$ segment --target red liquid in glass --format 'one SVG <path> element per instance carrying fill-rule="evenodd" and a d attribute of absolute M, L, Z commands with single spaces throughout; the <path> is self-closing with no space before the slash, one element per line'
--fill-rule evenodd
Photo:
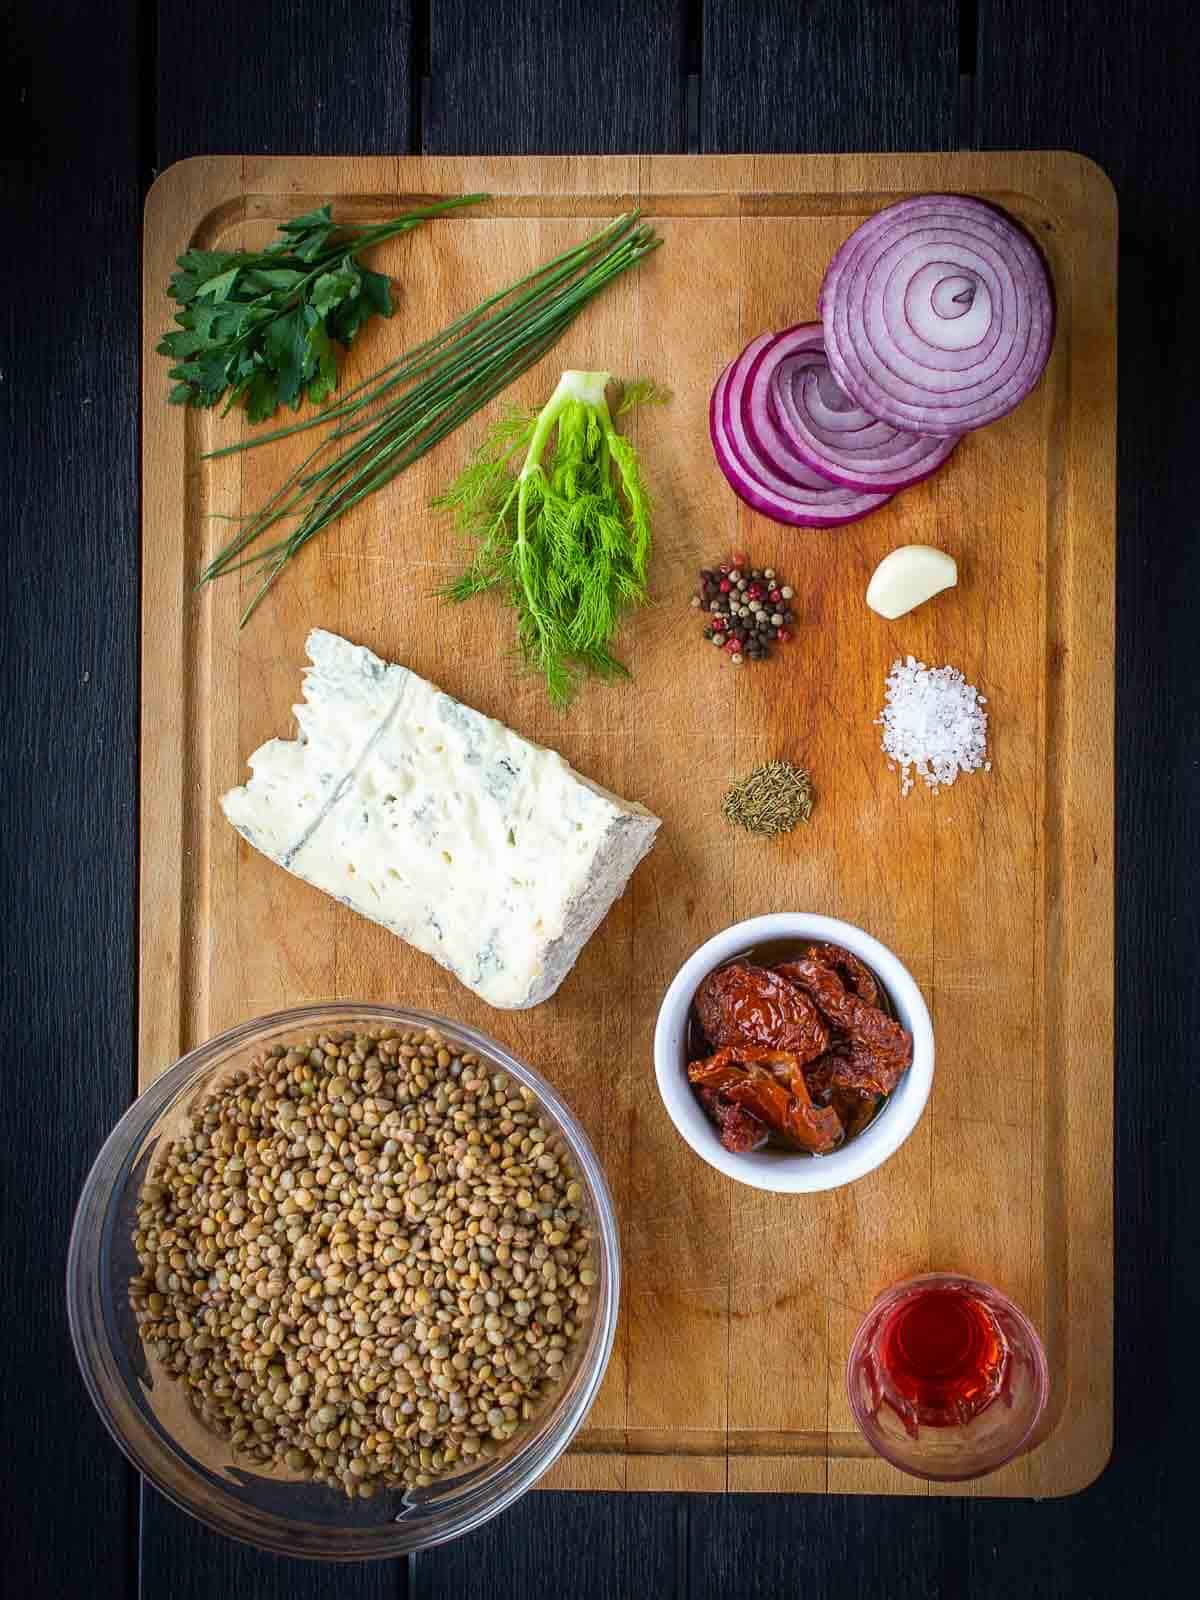
<path fill-rule="evenodd" d="M 1009 1345 L 988 1308 L 968 1292 L 955 1286 L 922 1290 L 893 1309 L 878 1337 L 879 1397 L 893 1408 L 912 1432 L 919 1425 L 938 1427 L 966 1424 L 990 1405 L 1005 1389 L 1010 1363 Z"/>

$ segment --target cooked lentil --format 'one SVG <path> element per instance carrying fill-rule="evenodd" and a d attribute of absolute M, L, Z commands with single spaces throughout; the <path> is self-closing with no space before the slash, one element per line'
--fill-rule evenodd
<path fill-rule="evenodd" d="M 503 1448 L 570 1366 L 567 1358 L 585 1323 L 595 1272 L 582 1190 L 560 1137 L 543 1119 L 531 1090 L 434 1033 L 382 1029 L 369 1033 L 328 1032 L 293 1047 L 278 1045 L 197 1108 L 188 1132 L 166 1148 L 141 1192 L 134 1241 L 142 1269 L 129 1288 L 143 1343 L 167 1374 L 185 1385 L 196 1413 L 248 1463 L 287 1470 L 365 1498 L 380 1489 L 421 1486 Z"/>

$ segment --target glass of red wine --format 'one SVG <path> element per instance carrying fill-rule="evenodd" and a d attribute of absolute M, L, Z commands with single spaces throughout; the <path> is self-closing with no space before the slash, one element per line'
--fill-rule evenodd
<path fill-rule="evenodd" d="M 873 1305 L 855 1335 L 846 1365 L 850 1405 L 861 1432 L 875 1451 L 898 1468 L 924 1479 L 950 1481 L 981 1477 L 1008 1462 L 1029 1443 L 1046 1404 L 1049 1384 L 1046 1357 L 1036 1330 L 1022 1310 L 995 1289 L 963 1275 L 938 1272 L 912 1278 L 889 1289 Z"/>

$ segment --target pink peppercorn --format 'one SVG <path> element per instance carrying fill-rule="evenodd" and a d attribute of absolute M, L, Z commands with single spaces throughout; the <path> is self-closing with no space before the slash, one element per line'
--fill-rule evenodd
<path fill-rule="evenodd" d="M 719 584 L 719 591 L 724 594 L 730 593 L 733 586 L 731 582 L 728 578 L 723 578 Z"/>
<path fill-rule="evenodd" d="M 717 631 L 724 631 L 728 626 L 728 619 L 721 616 L 713 616 L 711 623 L 712 628 Z"/>
<path fill-rule="evenodd" d="M 780 590 L 773 588 L 768 591 L 768 597 L 772 603 L 779 603 L 782 598 Z"/>
<path fill-rule="evenodd" d="M 776 639 L 781 642 L 786 642 L 791 639 L 792 635 L 790 631 L 786 628 L 779 628 L 776 632 Z"/>
<path fill-rule="evenodd" d="M 726 643 L 724 647 L 730 654 L 740 652 L 741 644 L 736 638 L 730 638 Z"/>

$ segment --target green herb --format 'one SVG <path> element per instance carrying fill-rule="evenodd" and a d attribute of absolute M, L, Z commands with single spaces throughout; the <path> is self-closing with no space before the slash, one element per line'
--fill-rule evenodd
<path fill-rule="evenodd" d="M 770 836 L 789 831 L 801 821 L 809 821 L 815 797 L 809 774 L 803 769 L 784 761 L 775 761 L 758 767 L 727 791 L 722 802 L 722 813 L 727 820 L 759 835 Z"/>
<path fill-rule="evenodd" d="M 518 647 L 526 665 L 544 676 L 551 701 L 564 706 L 572 698 L 582 672 L 610 678 L 626 673 L 610 648 L 624 611 L 646 599 L 646 571 L 651 542 L 650 505 L 632 445 L 616 431 L 605 399 L 609 373 L 566 371 L 541 413 L 513 412 L 492 430 L 473 462 L 434 505 L 454 511 L 460 528 L 480 542 L 467 572 L 440 592 L 458 602 L 500 586 L 516 611 Z M 651 383 L 627 385 L 617 415 L 639 404 L 670 398 Z M 512 461 L 525 448 L 520 472 L 513 473 Z M 551 458 L 547 454 L 552 434 L 556 438 Z"/>
<path fill-rule="evenodd" d="M 313 428 L 325 429 L 325 436 L 202 572 L 201 583 L 251 564 L 263 574 L 263 582 L 241 617 L 244 625 L 285 566 L 307 542 L 409 466 L 542 358 L 595 295 L 657 247 L 660 239 L 633 213 L 620 217 L 592 237 L 491 296 L 434 336 L 367 378 L 318 415 L 208 453 L 209 458 L 227 455 Z M 246 553 L 270 529 L 283 521 L 298 521 L 294 530 L 268 548 Z M 320 465 L 320 458 L 332 449 L 334 457 Z"/>
<path fill-rule="evenodd" d="M 280 225 L 281 239 L 260 252 L 187 250 L 180 258 L 166 293 L 183 308 L 174 316 L 179 330 L 166 334 L 156 349 L 175 360 L 169 375 L 177 381 L 169 396 L 171 403 L 210 408 L 227 395 L 225 410 L 241 400 L 251 421 L 264 421 L 282 404 L 298 409 L 305 395 L 313 404 L 323 402 L 337 386 L 335 342 L 348 349 L 362 326 L 374 315 L 392 316 L 389 278 L 360 265 L 356 258 L 372 246 L 412 230 L 429 217 L 488 198 L 472 194 L 416 209 L 382 225 L 349 229 L 333 223 L 329 204 Z"/>

